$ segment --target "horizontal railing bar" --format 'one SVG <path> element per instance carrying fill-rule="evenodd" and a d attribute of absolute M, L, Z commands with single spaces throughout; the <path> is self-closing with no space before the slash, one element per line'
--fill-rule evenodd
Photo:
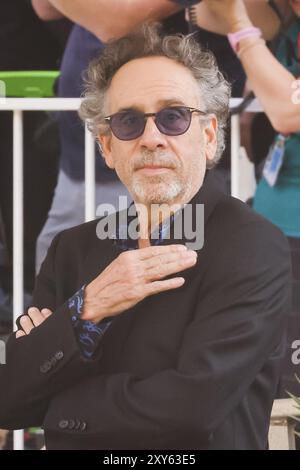
<path fill-rule="evenodd" d="M 245 109 L 245 111 L 250 112 L 263 112 L 263 109 L 258 99 L 256 98 L 248 104 Z M 241 98 L 231 98 L 230 101 L 230 108 L 234 108 L 242 103 L 243 99 Z"/>
<path fill-rule="evenodd" d="M 0 98 L 0 111 L 16 110 L 31 111 L 71 111 L 78 110 L 80 106 L 81 100 L 80 98 Z M 258 100 L 254 99 L 246 108 L 245 111 L 250 112 L 261 112 L 262 108 Z M 242 98 L 231 98 L 230 103 L 230 108 L 233 108 L 237 106 L 242 102 Z"/>
<path fill-rule="evenodd" d="M 6 110 L 41 111 L 67 111 L 78 110 L 81 102 L 81 98 L 2 98 L 0 101 L 0 110 Z"/>

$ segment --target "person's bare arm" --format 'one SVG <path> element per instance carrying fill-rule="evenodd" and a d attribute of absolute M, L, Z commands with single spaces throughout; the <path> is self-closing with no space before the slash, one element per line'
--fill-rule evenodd
<path fill-rule="evenodd" d="M 262 30 L 264 37 L 269 40 L 275 37 L 281 26 L 278 17 L 268 4 L 266 0 L 244 0 L 250 20 L 258 27 Z M 202 1 L 202 2 L 194 6 L 198 26 L 211 32 L 224 35 L 229 33 L 229 28 L 227 23 L 222 16 L 220 16 L 217 12 L 210 9 L 206 1 Z M 288 0 L 276 0 L 276 3 L 283 16 L 289 16 Z M 188 11 L 187 13 L 187 20 L 188 18 Z"/>
<path fill-rule="evenodd" d="M 259 46 L 246 50 L 242 57 L 242 63 L 255 94 L 261 103 L 274 128 L 279 132 L 285 133 L 300 132 L 300 107 L 293 98 L 295 91 L 296 82 L 295 77 L 284 68 L 276 59 L 269 50 L 266 45 L 262 44 Z"/>
<path fill-rule="evenodd" d="M 182 9 L 170 0 L 71 0 L 49 0 L 52 5 L 64 15 L 74 22 L 79 24 L 96 35 L 100 39 L 105 42 L 113 38 L 122 37 L 141 24 L 146 21 L 153 20 L 159 20 L 172 14 Z"/>
<path fill-rule="evenodd" d="M 239 42 L 241 49 L 245 46 L 245 49 L 240 58 L 252 88 L 255 94 L 261 103 L 274 128 L 279 132 L 285 133 L 298 132 L 300 129 L 300 107 L 295 98 L 297 91 L 295 88 L 297 84 L 294 76 L 285 69 L 269 50 L 263 42 L 252 47 L 246 48 L 252 42 L 257 40 L 253 38 L 247 38 Z M 245 8 L 243 0 L 203 0 L 207 5 L 227 22 L 231 33 L 242 29 L 253 26 Z"/>
<path fill-rule="evenodd" d="M 64 15 L 51 4 L 49 0 L 31 0 L 32 6 L 35 12 L 39 18 L 45 21 L 48 21 L 60 19 L 64 17 Z"/>

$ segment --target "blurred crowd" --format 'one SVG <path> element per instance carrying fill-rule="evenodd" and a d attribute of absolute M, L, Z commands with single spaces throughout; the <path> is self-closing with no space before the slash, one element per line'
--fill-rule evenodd
<path fill-rule="evenodd" d="M 60 97 L 81 97 L 84 84 L 84 73 L 90 61 L 99 55 L 110 39 L 123 36 L 146 21 L 153 20 L 162 22 L 163 30 L 170 33 L 193 34 L 196 39 L 215 54 L 220 69 L 232 86 L 232 96 L 244 99 L 238 110 L 241 116 L 242 144 L 255 167 L 257 186 L 254 196 L 248 202 L 253 208 L 280 228 L 289 239 L 293 268 L 293 309 L 289 313 L 287 351 L 278 397 L 287 397 L 286 390 L 299 395 L 294 377 L 296 370 L 291 361 L 291 346 L 294 340 L 300 339 L 300 109 L 292 99 L 292 85 L 300 75 L 300 0 L 202 0 L 137 0 L 130 2 L 119 0 L 78 0 L 74 3 L 55 0 L 2 0 L 0 22 L 0 38 L 5 47 L 0 47 L 0 71 L 60 70 L 60 76 L 54 84 L 54 95 Z M 84 129 L 76 112 L 25 112 L 24 117 L 24 202 L 25 304 L 30 302 L 35 280 L 52 239 L 59 231 L 84 222 Z M 0 334 L 12 330 L 12 262 L 13 250 L 12 203 L 13 199 L 12 176 L 12 113 L 0 111 Z M 106 166 L 96 146 L 96 205 L 105 202 L 119 208 L 118 197 L 129 194 L 115 173 Z M 226 37 L 228 32 L 255 26 L 262 31 L 261 43 L 245 45 L 237 54 Z M 219 165 L 213 170 L 223 191 L 230 193 L 230 129 L 228 129 L 228 144 Z M 265 113 L 245 113 L 246 104 L 254 97 L 258 97 Z M 269 173 L 276 150 L 280 154 L 281 164 L 276 172 Z M 5 446 L 5 434 L 0 432 L 0 446 Z"/>

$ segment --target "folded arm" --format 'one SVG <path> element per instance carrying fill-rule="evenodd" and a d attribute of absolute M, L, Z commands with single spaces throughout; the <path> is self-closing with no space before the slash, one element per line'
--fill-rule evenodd
<path fill-rule="evenodd" d="M 0 427 L 7 429 L 17 429 L 35 425 L 41 425 L 51 397 L 68 387 L 86 375 L 90 374 L 91 369 L 97 362 L 97 354 L 91 362 L 84 358 L 76 340 L 70 314 L 68 301 L 58 308 L 56 302 L 55 273 L 55 261 L 56 251 L 60 236 L 57 236 L 52 243 L 37 279 L 33 296 L 33 305 L 39 309 L 46 307 L 54 312 L 41 324 L 34 329 L 28 334 L 18 338 L 14 332 L 10 336 L 6 345 L 6 364 L 0 366 Z"/>
<path fill-rule="evenodd" d="M 183 278 L 178 277 L 167 279 L 163 278 L 194 265 L 196 261 L 196 254 L 182 245 L 152 246 L 122 253 L 115 259 L 87 286 L 82 288 L 57 309 L 58 298 L 65 298 L 74 287 L 74 281 L 70 282 L 68 275 L 67 261 L 61 266 L 62 254 L 65 250 L 66 238 L 62 232 L 53 240 L 38 276 L 33 296 L 34 311 L 30 312 L 17 321 L 19 327 L 25 330 L 26 335 L 12 333 L 7 344 L 7 364 L 0 368 L 0 380 L 3 385 L 0 389 L 0 426 L 7 428 L 17 428 L 36 425 L 42 422 L 50 401 L 64 389 L 71 387 L 98 368 L 101 355 L 101 340 L 114 316 L 121 314 L 148 296 L 164 291 L 181 287 Z M 49 315 L 46 319 L 42 314 L 43 307 L 47 307 Z M 75 251 L 80 253 L 80 243 L 75 241 L 74 246 Z M 68 290 L 61 284 L 70 283 Z M 63 281 L 57 280 L 63 272 Z"/>

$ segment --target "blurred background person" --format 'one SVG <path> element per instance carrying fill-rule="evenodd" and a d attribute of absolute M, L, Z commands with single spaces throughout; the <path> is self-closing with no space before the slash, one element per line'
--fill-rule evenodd
<path fill-rule="evenodd" d="M 230 45 L 226 37 L 229 30 L 227 23 L 224 20 L 216 11 L 212 11 L 204 1 L 190 0 L 171 0 L 186 7 L 186 18 L 190 25 L 190 31 L 196 35 L 197 40 L 208 47 L 215 54 L 220 69 L 232 86 L 232 97 L 241 97 L 247 93 L 245 89 L 246 75 L 243 67 Z M 271 8 L 266 0 L 244 0 L 250 19 L 261 28 L 264 36 L 268 40 L 272 40 L 280 27 L 280 21 L 276 12 Z M 229 194 L 231 181 L 230 144 L 231 135 L 229 127 L 228 132 L 227 146 L 222 159 L 214 171 L 218 179 L 221 188 Z M 273 133 L 261 112 L 256 119 L 257 125 L 261 131 L 262 137 L 259 142 L 255 142 L 257 152 L 265 150 L 264 142 L 268 143 Z M 287 4 L 287 0 L 277 0 L 276 7 L 285 12 Z M 250 117 L 248 112 L 243 119 L 247 120 Z"/>
<path fill-rule="evenodd" d="M 299 391 L 299 385 L 296 381 L 294 375 L 297 371 L 297 365 L 292 363 L 293 343 L 300 338 L 300 157 L 300 107 L 293 100 L 293 85 L 300 74 L 300 1 L 290 0 L 288 4 L 294 14 L 285 25 L 285 17 L 282 13 L 283 25 L 274 57 L 260 36 L 260 32 L 253 30 L 253 25 L 242 0 L 204 0 L 207 6 L 224 21 L 231 33 L 235 33 L 248 30 L 250 33 L 236 43 L 236 52 L 242 63 L 252 88 L 263 107 L 276 132 L 274 141 L 264 165 L 254 198 L 254 209 L 279 227 L 289 239 L 293 268 L 293 309 L 289 316 L 287 350 L 281 383 L 281 388 L 278 393 L 280 397 L 287 398 L 286 390 L 297 395 Z M 260 135 L 256 133 L 255 138 L 259 139 Z"/>
<path fill-rule="evenodd" d="M 195 40 L 214 53 L 220 70 L 231 85 L 232 89 L 232 97 L 242 97 L 246 80 L 246 76 L 243 67 L 230 46 L 225 35 L 223 34 L 223 30 L 217 22 L 215 25 L 214 17 L 210 19 L 209 10 L 196 0 L 172 0 L 173 2 L 186 7 L 186 11 L 185 18 L 189 25 L 189 32 L 193 33 Z M 227 144 L 222 158 L 216 167 L 212 170 L 216 177 L 220 188 L 225 192 L 230 194 L 230 144 L 231 134 L 229 125 L 227 133 Z"/>
<path fill-rule="evenodd" d="M 57 176 L 58 132 L 55 125 L 45 112 L 24 112 L 24 274 L 25 302 L 29 302 L 34 283 L 35 273 L 35 253 L 37 237 L 45 221 L 50 207 Z M 50 26 L 41 21 L 35 14 L 32 8 L 30 0 L 1 0 L 0 29 L 0 72 L 17 71 L 58 70 L 64 47 L 70 28 L 69 22 L 63 21 L 55 21 Z M 0 331 L 10 330 L 12 325 L 12 236 L 13 231 L 12 220 L 13 191 L 12 186 L 13 139 L 12 126 L 12 112 L 0 111 L 0 275 Z"/>

